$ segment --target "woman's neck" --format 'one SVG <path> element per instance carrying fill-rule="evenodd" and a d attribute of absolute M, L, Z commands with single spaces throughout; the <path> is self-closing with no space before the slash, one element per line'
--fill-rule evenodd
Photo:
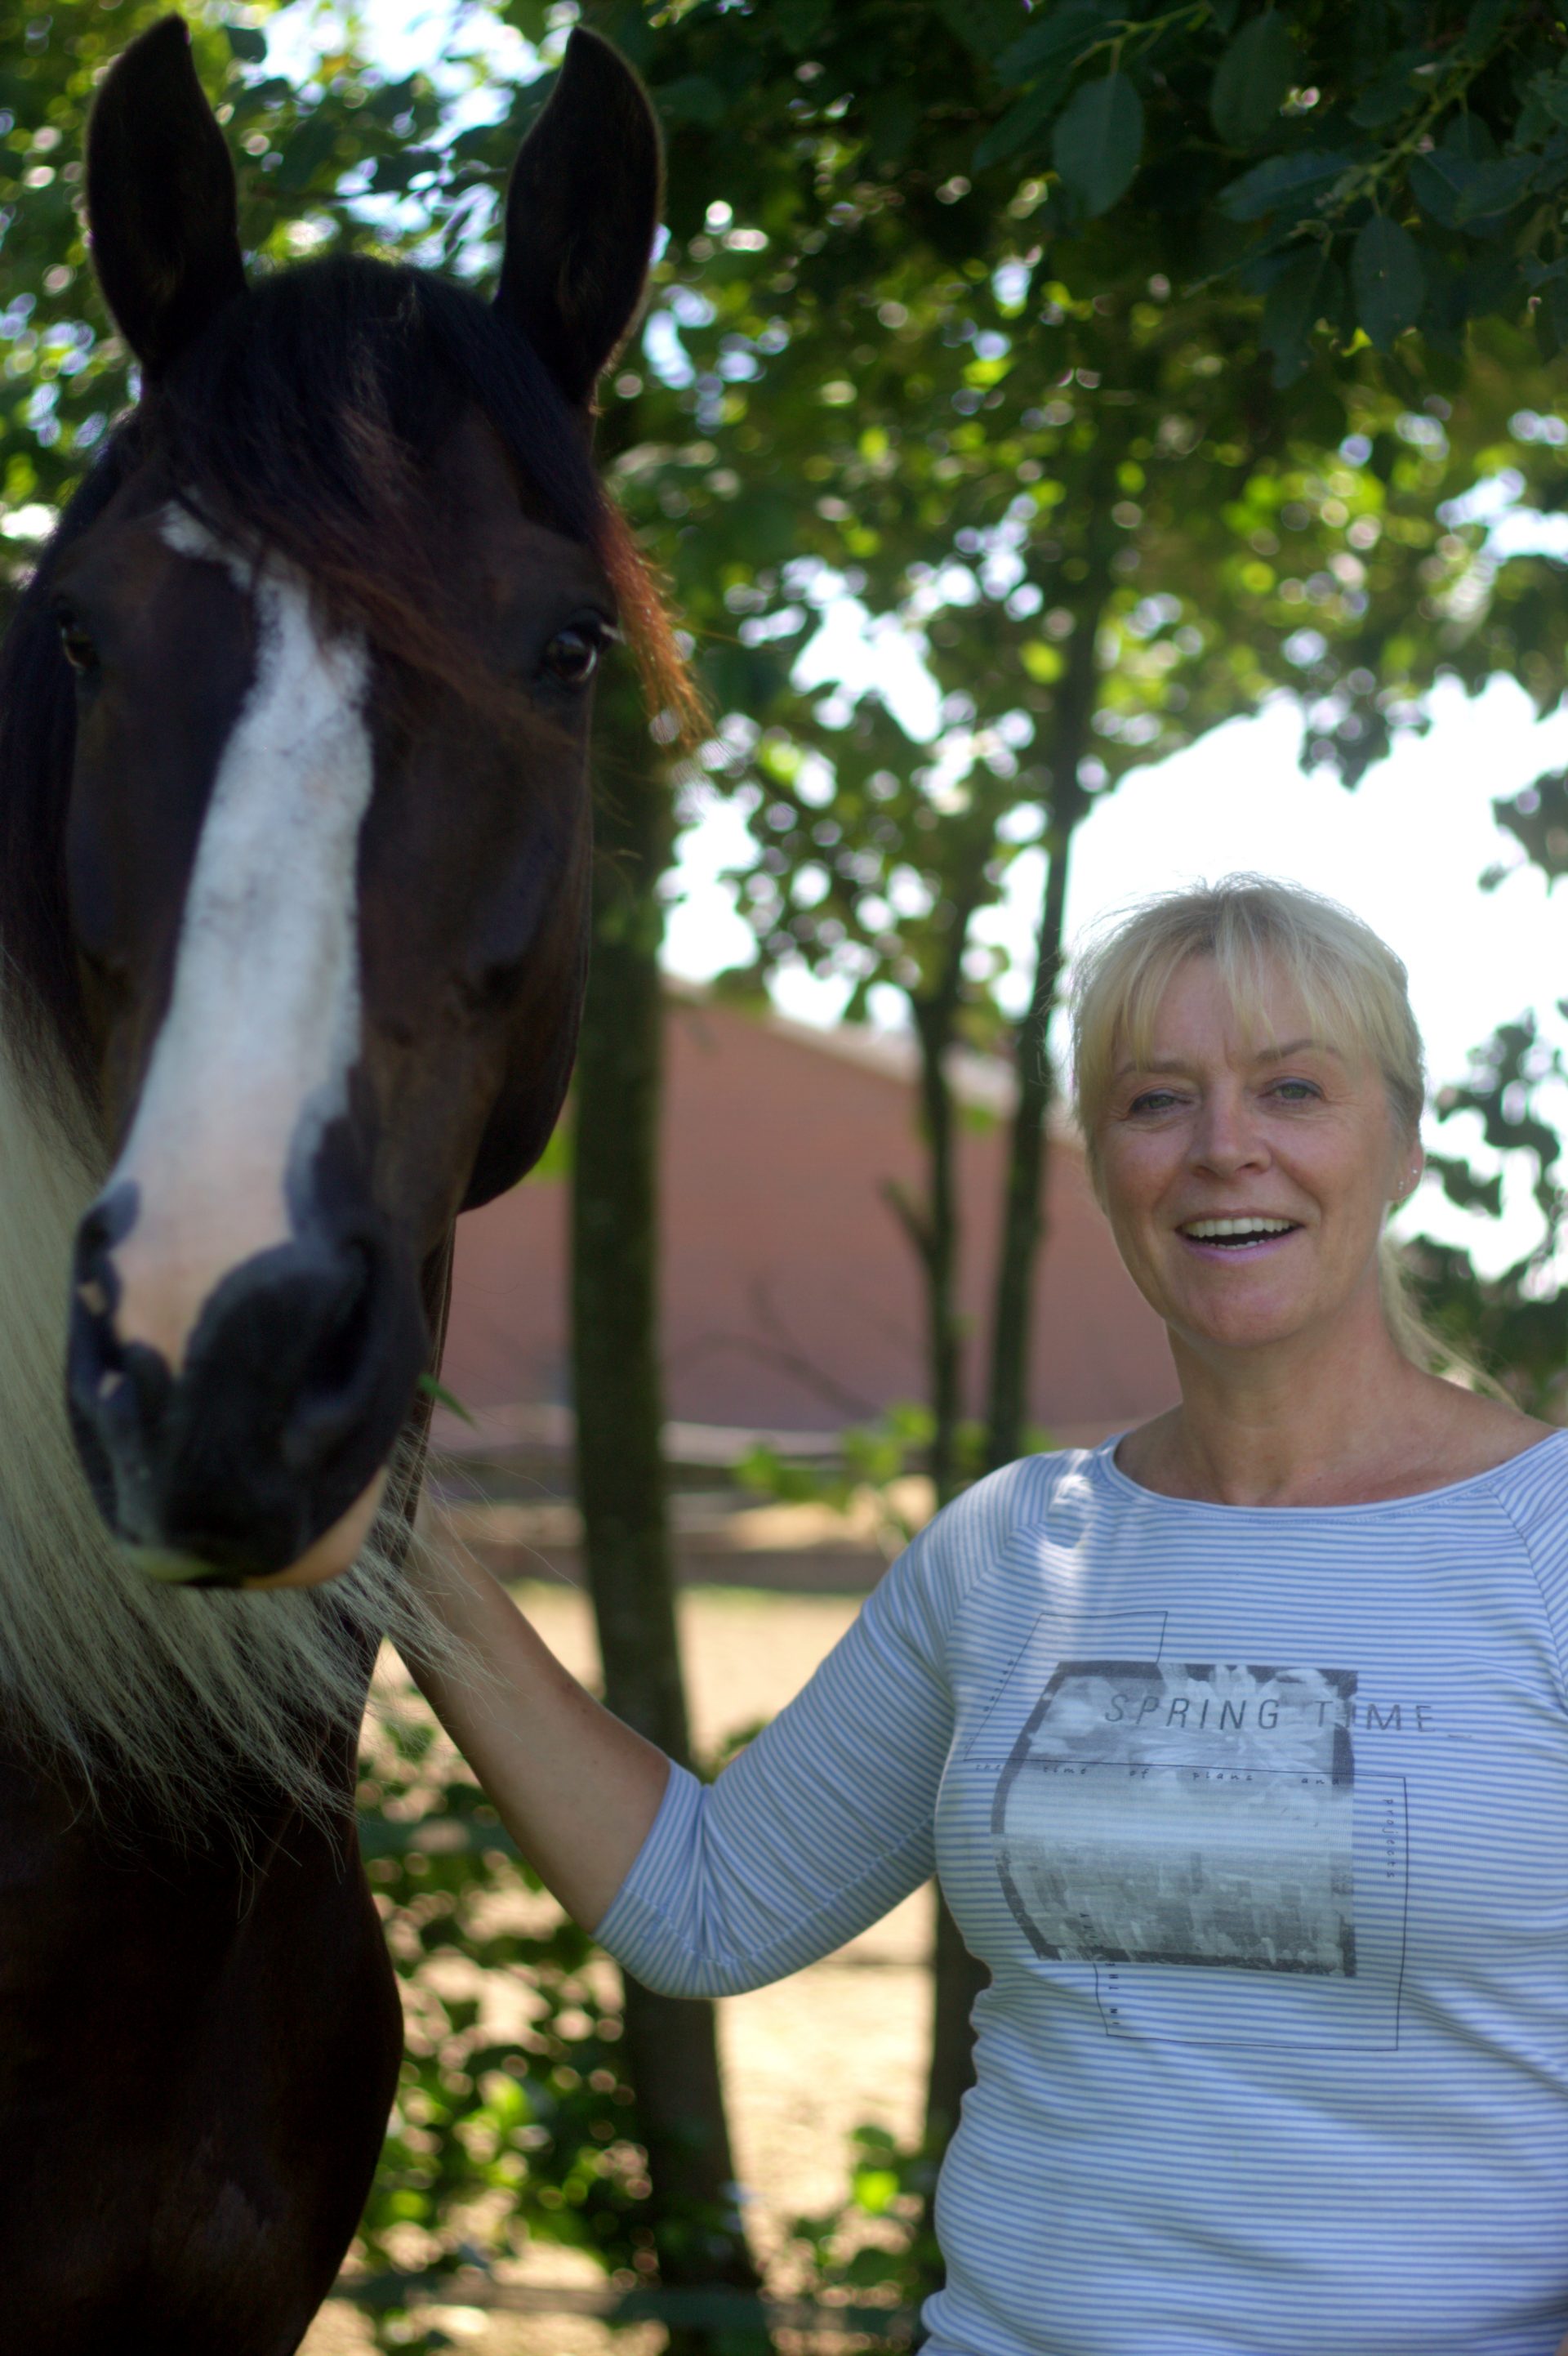
<path fill-rule="evenodd" d="M 1401 1355 L 1379 1316 L 1373 1328 L 1350 1341 L 1341 1331 L 1328 1348 L 1305 1338 L 1262 1353 L 1200 1351 L 1173 1333 L 1170 1343 L 1182 1393 L 1181 1405 L 1127 1436 L 1116 1452 L 1119 1466 L 1140 1484 L 1169 1495 L 1235 1505 L 1328 1505 L 1375 1502 L 1435 1488 L 1492 1468 L 1547 1434 L 1551 1427 L 1424 1373 Z"/>

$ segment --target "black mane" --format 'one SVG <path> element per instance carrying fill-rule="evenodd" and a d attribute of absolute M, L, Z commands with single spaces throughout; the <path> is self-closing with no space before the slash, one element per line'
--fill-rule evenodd
<path fill-rule="evenodd" d="M 657 637 L 662 621 L 623 526 L 593 474 L 585 416 L 571 409 L 523 336 L 478 295 L 421 270 L 342 256 L 298 265 L 232 301 L 117 428 L 47 543 L 0 653 L 0 946 L 5 960 L 5 1020 L 13 1043 L 43 1070 L 59 1058 L 80 1082 L 88 1078 L 86 1031 L 68 917 L 63 834 L 75 734 L 75 690 L 52 614 L 52 578 L 60 552 L 96 519 L 136 466 L 160 459 L 196 510 L 239 540 L 289 557 L 309 575 L 330 610 L 361 626 L 383 652 L 464 692 L 483 691 L 476 664 L 443 622 L 422 550 L 420 470 L 466 402 L 477 403 L 496 429 L 548 522 L 598 551 L 637 625 Z"/>

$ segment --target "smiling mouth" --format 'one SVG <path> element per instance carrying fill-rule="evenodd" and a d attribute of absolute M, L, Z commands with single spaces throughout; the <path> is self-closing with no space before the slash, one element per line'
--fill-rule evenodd
<path fill-rule="evenodd" d="M 1274 1241 L 1285 1235 L 1297 1231 L 1298 1222 L 1257 1216 L 1243 1216 L 1195 1220 L 1183 1224 L 1178 1231 L 1186 1239 L 1234 1251 L 1244 1251 Z"/>

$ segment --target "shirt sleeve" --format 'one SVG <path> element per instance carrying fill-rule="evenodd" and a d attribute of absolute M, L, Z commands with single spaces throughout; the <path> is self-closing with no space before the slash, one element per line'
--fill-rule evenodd
<path fill-rule="evenodd" d="M 952 1735 L 953 1706 L 943 1641 L 958 1580 L 993 1549 L 1002 1474 L 979 1484 L 923 1530 L 884 1576 L 849 1630 L 800 1693 L 709 1786 L 675 1766 L 658 1816 L 595 1935 L 635 1978 L 660 1993 L 689 1997 L 735 1993 L 775 1980 L 822 1957 L 877 1920 L 933 1874 L 934 1804 Z"/>
<path fill-rule="evenodd" d="M 1568 1435 L 1554 1435 L 1506 1462 L 1491 1477 L 1494 1493 L 1509 1515 L 1529 1558 L 1541 1593 L 1555 1652 L 1560 1688 L 1568 1704 Z"/>

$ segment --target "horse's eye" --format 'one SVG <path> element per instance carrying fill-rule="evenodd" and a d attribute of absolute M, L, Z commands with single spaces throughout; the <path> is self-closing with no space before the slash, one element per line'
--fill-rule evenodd
<path fill-rule="evenodd" d="M 606 625 L 586 621 L 571 625 L 557 634 L 546 646 L 541 659 L 541 669 L 559 684 L 571 688 L 584 687 L 593 675 L 610 632 Z"/>
<path fill-rule="evenodd" d="M 62 605 L 56 608 L 56 618 L 60 645 L 68 661 L 80 675 L 96 671 L 99 662 L 97 648 L 70 608 Z"/>

